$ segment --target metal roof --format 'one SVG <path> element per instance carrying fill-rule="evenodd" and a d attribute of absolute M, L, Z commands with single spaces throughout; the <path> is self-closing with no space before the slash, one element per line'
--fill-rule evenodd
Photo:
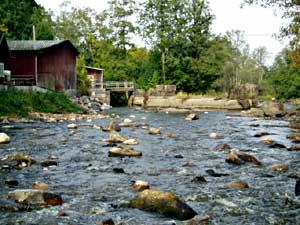
<path fill-rule="evenodd" d="M 100 71 L 104 71 L 104 69 L 94 67 L 86 66 L 87 69 L 97 70 Z"/>
<path fill-rule="evenodd" d="M 35 41 L 25 40 L 18 40 L 16 41 L 7 41 L 8 43 L 8 45 L 11 51 L 37 51 L 39 50 L 51 48 L 62 44 L 67 44 L 71 45 L 72 49 L 74 50 L 76 54 L 79 54 L 78 50 L 77 50 L 69 40 L 39 40 Z"/>

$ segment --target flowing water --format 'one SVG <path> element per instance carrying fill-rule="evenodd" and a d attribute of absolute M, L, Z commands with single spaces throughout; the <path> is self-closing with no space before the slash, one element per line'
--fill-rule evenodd
<path fill-rule="evenodd" d="M 26 212 L 0 212 L 0 224 L 68 224 L 72 225 L 89 224 L 99 224 L 103 219 L 112 218 L 115 223 L 143 225 L 174 224 L 184 224 L 183 222 L 170 219 L 158 214 L 120 207 L 124 203 L 129 201 L 137 194 L 130 186 L 132 180 L 144 180 L 149 182 L 151 187 L 160 190 L 173 192 L 190 205 L 200 216 L 208 214 L 212 216 L 212 224 L 274 224 L 278 225 L 289 224 L 293 225 L 300 224 L 300 205 L 294 201 L 294 191 L 295 179 L 291 177 L 300 173 L 300 153 L 287 151 L 287 149 L 271 148 L 260 143 L 260 138 L 252 137 L 256 132 L 265 131 L 272 133 L 271 138 L 288 147 L 292 144 L 285 138 L 290 131 L 287 121 L 279 120 L 270 120 L 236 117 L 228 117 L 229 112 L 219 112 L 199 113 L 200 119 L 192 122 L 185 121 L 185 114 L 170 114 L 140 111 L 126 108 L 117 108 L 113 111 L 120 115 L 119 122 L 131 115 L 135 115 L 135 121 L 140 121 L 144 116 L 151 127 L 161 127 L 163 132 L 162 136 L 150 136 L 146 130 L 139 128 L 122 128 L 123 135 L 137 139 L 140 143 L 136 148 L 143 152 L 143 156 L 139 158 L 108 158 L 108 147 L 102 147 L 104 138 L 108 138 L 108 134 L 87 126 L 79 126 L 77 135 L 71 135 L 67 127 L 68 122 L 58 123 L 15 123 L 13 129 L 1 129 L 11 137 L 11 143 L 7 145 L 0 145 L 0 157 L 19 151 L 30 155 L 38 161 L 42 161 L 51 156 L 57 156 L 58 166 L 43 170 L 41 166 L 37 165 L 21 170 L 0 171 L 0 199 L 6 199 L 8 192 L 15 189 L 4 184 L 4 180 L 11 178 L 19 181 L 18 189 L 31 188 L 33 182 L 42 181 L 50 185 L 52 192 L 62 194 L 64 205 Z M 242 149 L 255 156 L 264 164 L 261 168 L 252 164 L 237 166 L 225 162 L 227 153 L 214 150 L 215 145 L 226 143 L 235 148 Z M 251 188 L 245 190 L 233 190 L 224 188 L 224 184 L 234 180 L 242 180 L 247 182 Z M 278 164 L 289 165 L 289 172 L 273 172 L 268 167 Z M 230 174 L 223 177 L 210 177 L 205 171 L 211 168 L 217 172 Z M 208 183 L 190 182 L 198 175 L 204 175 Z M 91 121 L 97 125 L 106 125 L 112 120 L 106 119 Z M 216 132 L 221 135 L 220 139 L 214 140 L 209 138 L 210 132 Z M 123 168 L 125 173 L 114 173 L 112 168 Z M 190 160 L 196 165 L 192 167 L 182 166 Z M 174 138 L 167 137 L 166 132 L 173 132 Z M 57 214 L 61 211 L 66 212 L 67 216 L 63 217 Z M 87 124 L 85 120 L 76 123 Z M 181 154 L 183 158 L 174 157 Z M 287 198 L 293 199 L 287 202 Z"/>

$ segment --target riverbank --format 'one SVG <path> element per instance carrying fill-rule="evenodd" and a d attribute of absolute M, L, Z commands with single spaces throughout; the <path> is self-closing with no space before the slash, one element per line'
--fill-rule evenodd
<path fill-rule="evenodd" d="M 13 90 L 0 91 L 0 116 L 5 116 L 13 118 L 28 117 L 30 116 L 32 112 L 51 113 L 83 113 L 84 109 L 79 106 L 71 101 L 69 97 L 62 93 L 49 92 L 45 93 L 29 91 Z"/>

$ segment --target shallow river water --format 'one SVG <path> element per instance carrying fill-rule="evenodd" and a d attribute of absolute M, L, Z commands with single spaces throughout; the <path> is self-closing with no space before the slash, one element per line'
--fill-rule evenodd
<path fill-rule="evenodd" d="M 121 117 L 116 121 L 121 121 L 131 115 L 135 115 L 135 121 L 140 121 L 143 116 L 151 127 L 161 127 L 163 134 L 159 136 L 151 136 L 143 128 L 122 128 L 122 135 L 134 138 L 141 143 L 135 147 L 143 152 L 142 158 L 108 158 L 108 147 L 102 147 L 104 138 L 108 138 L 108 134 L 87 126 L 79 126 L 77 135 L 71 135 L 67 127 L 68 123 L 15 123 L 13 129 L 0 129 L 0 132 L 6 132 L 11 138 L 11 143 L 7 145 L 0 145 L 0 157 L 19 151 L 30 155 L 38 161 L 43 161 L 52 155 L 57 156 L 58 166 L 43 170 L 39 164 L 20 170 L 0 171 L 0 199 L 6 199 L 8 192 L 15 189 L 4 184 L 4 180 L 11 178 L 19 181 L 18 189 L 31 188 L 34 181 L 42 181 L 50 185 L 51 192 L 62 194 L 64 205 L 28 212 L 0 212 L 0 224 L 68 224 L 73 225 L 100 224 L 103 219 L 112 218 L 115 223 L 142 225 L 184 224 L 184 222 L 171 219 L 158 214 L 119 207 L 134 197 L 136 193 L 130 186 L 132 180 L 144 180 L 150 183 L 151 188 L 172 192 L 188 203 L 201 217 L 208 214 L 212 216 L 212 224 L 258 224 L 295 225 L 300 224 L 300 205 L 294 200 L 295 175 L 300 174 L 300 153 L 278 148 L 271 148 L 260 143 L 260 138 L 252 137 L 256 132 L 263 131 L 272 133 L 271 138 L 288 147 L 292 144 L 285 138 L 290 131 L 285 120 L 268 120 L 227 116 L 232 112 L 199 112 L 199 120 L 190 122 L 185 120 L 185 114 L 171 114 L 141 111 L 125 108 L 117 108 L 112 110 Z M 236 166 L 225 162 L 227 152 L 214 151 L 215 145 L 226 143 L 235 148 L 242 149 L 255 156 L 264 164 L 260 167 L 250 164 Z M 235 180 L 242 180 L 247 182 L 251 188 L 245 190 L 233 190 L 224 188 L 224 184 Z M 288 172 L 273 172 L 268 167 L 280 164 L 289 165 Z M 211 177 L 205 171 L 211 168 L 217 172 L 230 174 L 223 177 Z M 100 119 L 89 123 L 98 125 L 107 125 L 112 119 Z M 208 183 L 191 182 L 195 177 L 204 175 Z M 221 135 L 220 139 L 209 139 L 210 132 L 216 132 Z M 114 173 L 112 168 L 123 168 L 125 173 Z M 195 163 L 193 167 L 182 166 L 189 161 Z M 166 132 L 173 132 L 174 138 L 167 137 Z M 68 215 L 63 217 L 57 214 L 62 210 Z M 86 124 L 86 121 L 76 121 L 77 124 Z M 182 158 L 174 157 L 181 154 Z M 288 197 L 292 201 L 285 201 Z"/>

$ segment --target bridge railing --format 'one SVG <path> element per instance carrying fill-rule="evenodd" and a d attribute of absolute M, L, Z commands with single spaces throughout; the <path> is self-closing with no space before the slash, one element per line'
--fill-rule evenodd
<path fill-rule="evenodd" d="M 105 81 L 107 82 L 97 83 L 96 82 L 95 86 L 102 87 L 103 89 L 115 91 L 127 91 L 134 90 L 135 88 L 135 82 L 127 81 Z"/>

